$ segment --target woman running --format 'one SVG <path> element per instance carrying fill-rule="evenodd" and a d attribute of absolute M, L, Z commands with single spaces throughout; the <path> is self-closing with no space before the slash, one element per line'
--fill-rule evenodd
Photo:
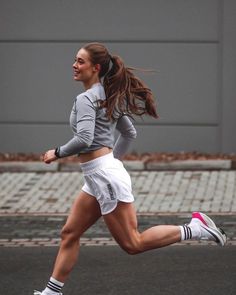
<path fill-rule="evenodd" d="M 137 227 L 137 218 L 133 203 L 134 199 L 132 192 L 130 177 L 120 160 L 127 151 L 132 141 L 136 136 L 136 131 L 129 117 L 133 115 L 141 116 L 145 114 L 158 118 L 154 98 L 151 90 L 146 87 L 143 82 L 134 75 L 132 68 L 126 67 L 119 56 L 111 55 L 103 44 L 97 43 L 88 43 L 78 51 L 73 65 L 74 73 L 74 80 L 82 82 L 85 89 L 75 100 L 70 117 L 70 124 L 74 135 L 72 139 L 64 145 L 48 151 L 44 154 L 44 162 L 48 164 L 60 158 L 78 154 L 79 160 L 84 177 L 85 183 L 74 203 L 61 233 L 61 243 L 52 274 L 46 288 L 41 292 L 35 290 L 34 295 L 59 295 L 64 284 L 77 260 L 80 246 L 80 238 L 86 230 L 90 227 L 102 216 L 110 232 L 120 247 L 130 254 L 135 254 L 169 245 L 184 240 L 190 239 L 215 241 L 219 245 L 224 246 L 226 242 L 226 236 L 222 230 L 217 228 L 214 222 L 205 214 L 198 212 L 192 213 L 192 218 L 189 224 L 180 226 L 172 225 L 160 225 L 152 227 L 140 233 Z M 120 134 L 114 145 L 114 132 L 116 128 Z"/>

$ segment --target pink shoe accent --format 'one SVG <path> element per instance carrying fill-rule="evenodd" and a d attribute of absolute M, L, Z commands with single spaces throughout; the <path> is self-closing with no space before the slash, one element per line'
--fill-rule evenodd
<path fill-rule="evenodd" d="M 203 224 L 207 226 L 207 224 L 201 215 L 201 213 L 199 212 L 193 212 L 192 214 L 192 218 L 196 218 L 200 220 Z"/>

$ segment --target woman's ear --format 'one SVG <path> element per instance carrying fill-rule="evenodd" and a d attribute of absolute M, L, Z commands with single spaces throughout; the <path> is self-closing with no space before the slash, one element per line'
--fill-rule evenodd
<path fill-rule="evenodd" d="M 101 65 L 99 64 L 95 64 L 94 67 L 95 72 L 100 72 L 101 68 Z"/>

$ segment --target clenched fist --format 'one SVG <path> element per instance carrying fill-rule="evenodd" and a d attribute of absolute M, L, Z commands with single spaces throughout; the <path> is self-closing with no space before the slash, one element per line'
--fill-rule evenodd
<path fill-rule="evenodd" d="M 43 161 L 47 164 L 49 164 L 53 161 L 57 160 L 58 159 L 55 154 L 55 149 L 51 150 L 50 150 L 45 153 L 43 157 Z"/>

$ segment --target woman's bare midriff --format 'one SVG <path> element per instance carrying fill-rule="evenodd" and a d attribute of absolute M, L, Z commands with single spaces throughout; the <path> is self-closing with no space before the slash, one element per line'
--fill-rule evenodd
<path fill-rule="evenodd" d="M 95 159 L 99 157 L 103 156 L 112 152 L 112 149 L 107 147 L 103 147 L 97 150 L 93 151 L 92 151 L 88 153 L 80 154 L 78 158 L 80 163 L 84 163 Z"/>

